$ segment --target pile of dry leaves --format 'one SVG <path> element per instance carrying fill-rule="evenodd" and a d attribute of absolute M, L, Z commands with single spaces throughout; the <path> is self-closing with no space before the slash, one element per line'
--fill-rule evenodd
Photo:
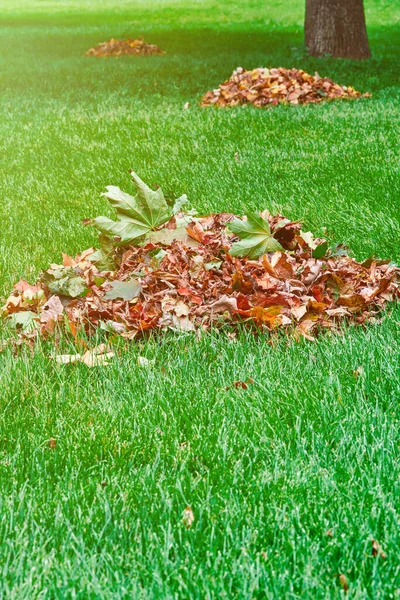
<path fill-rule="evenodd" d="M 257 68 L 251 71 L 247 71 L 239 67 L 233 73 L 230 79 L 221 84 L 218 88 L 206 93 L 202 100 L 202 106 L 214 105 L 219 106 L 232 106 L 242 104 L 252 104 L 257 107 L 263 107 L 269 105 L 276 105 L 280 103 L 288 103 L 293 105 L 320 102 L 325 100 L 348 99 L 371 96 L 367 93 L 363 95 L 352 87 L 340 86 L 328 78 L 322 78 L 317 73 L 313 76 L 300 69 L 270 68 Z"/>
<path fill-rule="evenodd" d="M 226 323 L 244 323 L 263 330 L 286 328 L 310 339 L 321 329 L 336 329 L 343 318 L 358 325 L 374 319 L 386 303 L 400 297 L 400 269 L 387 261 L 369 260 L 359 263 L 347 255 L 343 247 L 329 250 L 326 241 L 302 230 L 301 223 L 267 213 L 250 213 L 242 219 L 226 213 L 198 217 L 182 210 L 187 197 L 178 198 L 173 206 L 166 203 L 161 189 L 153 191 L 132 173 L 138 194 L 132 196 L 111 185 L 105 195 L 116 209 L 117 221 L 102 216 L 87 222 L 100 231 L 101 249 L 89 248 L 74 258 L 63 253 L 62 265 L 52 264 L 35 285 L 20 280 L 3 307 L 3 315 L 27 338 L 50 334 L 63 328 L 75 337 L 92 333 L 98 328 L 131 340 L 148 331 L 174 330 L 185 331 L 203 330 Z M 87 360 L 77 355 L 76 360 Z"/>
<path fill-rule="evenodd" d="M 130 55 L 161 55 L 166 54 L 158 46 L 145 43 L 142 37 L 138 39 L 134 39 L 120 40 L 112 39 L 96 46 L 90 49 L 86 55 L 100 57 Z"/>

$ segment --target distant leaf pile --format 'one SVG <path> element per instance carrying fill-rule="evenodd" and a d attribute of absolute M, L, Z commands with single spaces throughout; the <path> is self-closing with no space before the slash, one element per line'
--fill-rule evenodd
<path fill-rule="evenodd" d="M 249 72 L 239 67 L 233 73 L 230 79 L 221 84 L 218 88 L 206 93 L 202 100 L 202 106 L 231 106 L 247 104 L 252 104 L 257 107 L 273 106 L 282 103 L 295 105 L 320 102 L 326 100 L 349 99 L 371 96 L 367 93 L 363 95 L 352 87 L 340 86 L 328 78 L 322 78 L 317 73 L 313 76 L 302 70 L 279 68 L 257 68 Z"/>
<path fill-rule="evenodd" d="M 358 325 L 374 319 L 387 302 L 400 297 L 400 269 L 386 261 L 368 260 L 360 264 L 347 255 L 343 247 L 329 250 L 326 241 L 302 230 L 299 222 L 289 220 L 280 215 L 271 216 L 267 211 L 238 218 L 232 214 L 222 213 L 200 217 L 182 211 L 187 198 L 183 196 L 172 204 L 167 203 L 161 190 L 152 191 L 136 174 L 132 173 L 137 192 L 134 197 L 111 185 L 105 194 L 116 211 L 117 221 L 102 217 L 85 221 L 100 230 L 100 249 L 89 248 L 74 258 L 64 254 L 62 265 L 52 264 L 35 285 L 20 280 L 2 308 L 3 316 L 27 338 L 50 334 L 63 328 L 77 338 L 81 334 L 91 334 L 98 328 L 131 340 L 149 331 L 174 330 L 183 331 L 206 330 L 213 325 L 245 323 L 261 330 L 284 328 L 311 339 L 321 329 L 336 329 L 343 319 Z M 72 357 L 91 364 L 100 358 L 84 354 Z M 110 356 L 102 349 L 100 359 L 105 361 Z"/>
<path fill-rule="evenodd" d="M 99 57 L 131 55 L 161 55 L 166 54 L 159 47 L 145 43 L 143 39 L 139 38 L 140 39 L 134 39 L 120 40 L 112 39 L 106 42 L 100 44 L 90 49 L 86 55 Z"/>

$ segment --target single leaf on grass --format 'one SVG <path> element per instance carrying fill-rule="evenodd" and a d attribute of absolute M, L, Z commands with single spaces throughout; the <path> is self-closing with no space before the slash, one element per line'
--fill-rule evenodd
<path fill-rule="evenodd" d="M 141 285 L 136 280 L 124 281 L 117 281 L 110 282 L 112 289 L 106 292 L 106 293 L 103 297 L 104 300 L 122 299 L 126 301 L 130 301 L 134 298 L 139 296 L 141 292 Z"/>
<path fill-rule="evenodd" d="M 182 522 L 187 529 L 190 529 L 195 519 L 194 514 L 190 506 L 187 506 L 183 512 L 182 515 Z"/>
<path fill-rule="evenodd" d="M 338 577 L 339 583 L 345 593 L 347 593 L 349 589 L 348 582 L 346 576 L 343 574 L 339 574 Z"/>
<path fill-rule="evenodd" d="M 85 224 L 90 224 L 107 236 L 115 238 L 118 245 L 126 245 L 144 236 L 169 220 L 173 214 L 174 210 L 178 211 L 186 201 L 186 197 L 182 197 L 177 200 L 173 208 L 168 205 L 160 187 L 154 192 L 131 170 L 132 179 L 136 187 L 136 195 L 132 196 L 124 192 L 115 186 L 108 186 L 104 195 L 115 209 L 118 220 L 114 221 L 102 216 L 86 221 Z"/>
<path fill-rule="evenodd" d="M 373 539 L 371 540 L 372 546 L 372 555 L 374 556 L 378 556 L 383 559 L 385 560 L 387 557 L 386 553 L 384 552 L 382 546 L 377 540 Z"/>
<path fill-rule="evenodd" d="M 137 361 L 139 367 L 143 368 L 147 368 L 151 367 L 155 365 L 155 359 L 149 359 L 145 357 L 142 356 L 138 356 Z"/>
<path fill-rule="evenodd" d="M 267 220 L 255 213 L 251 213 L 247 215 L 247 220 L 244 220 L 236 218 L 227 224 L 227 228 L 241 238 L 241 241 L 233 243 L 229 252 L 233 256 L 241 257 L 246 256 L 252 259 L 255 259 L 268 252 L 283 251 L 281 244 L 272 236 L 270 226 Z"/>
<path fill-rule="evenodd" d="M 110 364 L 108 360 L 115 356 L 114 352 L 110 351 L 106 344 L 102 344 L 90 350 L 87 350 L 83 355 L 77 354 L 56 355 L 54 358 L 58 364 L 69 364 L 78 362 L 82 362 L 90 368 L 98 366 L 106 366 Z"/>

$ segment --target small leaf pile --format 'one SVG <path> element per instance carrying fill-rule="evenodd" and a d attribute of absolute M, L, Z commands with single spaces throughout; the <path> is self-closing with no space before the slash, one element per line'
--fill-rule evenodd
<path fill-rule="evenodd" d="M 89 56 L 101 57 L 114 56 L 116 57 L 126 55 L 164 55 L 165 53 L 160 48 L 155 45 L 151 45 L 144 42 L 143 38 L 133 39 L 120 40 L 112 39 L 106 42 L 100 44 L 88 50 L 86 54 Z"/>
<path fill-rule="evenodd" d="M 350 99 L 371 96 L 367 93 L 363 95 L 351 87 L 342 86 L 335 83 L 329 78 L 322 78 L 317 73 L 313 76 L 300 69 L 270 68 L 257 68 L 248 72 L 239 66 L 233 73 L 230 79 L 221 84 L 218 88 L 206 93 L 202 100 L 202 106 L 231 106 L 247 104 L 252 104 L 257 107 L 275 106 L 280 103 L 290 104 L 294 105 L 320 102 L 326 100 Z"/>
<path fill-rule="evenodd" d="M 400 298 L 400 269 L 388 261 L 369 259 L 361 264 L 349 256 L 343 247 L 328 249 L 327 241 L 301 229 L 301 223 L 276 215 L 251 213 L 241 218 L 227 212 L 198 217 L 181 211 L 187 197 L 180 197 L 172 207 L 165 200 L 161 189 L 152 191 L 136 174 L 132 173 L 137 195 L 131 196 L 114 187 L 109 187 L 105 195 L 117 212 L 117 221 L 101 217 L 85 222 L 100 230 L 100 250 L 90 248 L 74 258 L 64 254 L 61 266 L 53 263 L 34 286 L 23 280 L 17 283 L 2 309 L 3 317 L 26 339 L 57 333 L 62 328 L 77 340 L 99 329 L 131 340 L 149 331 L 175 330 L 180 331 L 206 330 L 212 326 L 243 323 L 262 330 L 283 328 L 310 339 L 321 329 L 338 329 L 342 320 L 359 325 L 375 319 L 388 302 Z M 74 355 L 73 360 L 87 360 L 86 355 Z M 108 353 L 101 351 L 107 361 Z"/>

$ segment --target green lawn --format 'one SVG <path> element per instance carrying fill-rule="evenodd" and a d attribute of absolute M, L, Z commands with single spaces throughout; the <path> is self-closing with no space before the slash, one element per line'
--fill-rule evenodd
<path fill-rule="evenodd" d="M 310 343 L 240 333 L 236 342 L 221 332 L 196 338 L 174 335 L 128 345 L 108 367 L 89 370 L 83 365 L 57 366 L 49 359 L 51 345 L 14 356 L 8 349 L 0 354 L 0 598 L 17 600 L 172 599 L 325 599 L 345 597 L 337 575 L 346 575 L 350 599 L 400 599 L 400 344 L 400 309 L 391 307 L 383 322 Z M 81 225 L 82 218 L 111 213 L 100 193 L 110 183 L 129 191 L 129 167 L 149 183 L 161 185 L 169 198 L 186 192 L 192 204 L 202 212 L 268 208 L 304 222 L 308 229 L 349 245 L 360 260 L 372 254 L 400 261 L 399 105 L 398 34 L 400 11 L 393 0 L 365 0 L 373 59 L 360 63 L 307 58 L 302 41 L 303 0 L 159 2 L 98 0 L 0 0 L 0 293 L 3 298 L 21 277 L 33 281 L 42 268 L 59 261 L 61 251 L 74 253 L 96 243 L 95 233 Z M 202 93 L 218 85 L 237 67 L 279 66 L 304 68 L 373 94 L 371 99 L 306 107 L 204 109 L 197 106 Z M 165 48 L 167 56 L 94 60 L 83 53 L 94 44 L 126 33 Z M 191 505 L 196 520 L 188 531 L 180 521 L 186 505 Z M 381 542 L 388 559 L 372 556 L 372 538 Z M 227 389 L 235 380 L 253 379 L 247 390 Z M 149 368 L 138 368 L 138 355 L 156 360 Z M 56 438 L 56 449 L 49 448 L 49 438 Z"/>

